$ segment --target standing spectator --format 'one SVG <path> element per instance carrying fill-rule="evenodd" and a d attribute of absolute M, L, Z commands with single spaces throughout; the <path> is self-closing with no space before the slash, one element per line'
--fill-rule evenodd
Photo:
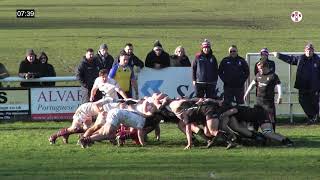
<path fill-rule="evenodd" d="M 0 64 L 0 79 L 2 79 L 10 76 L 9 75 L 9 74 L 5 66 L 1 63 Z M 0 87 L 2 87 L 1 81 L 0 83 Z"/>
<path fill-rule="evenodd" d="M 138 71 L 144 67 L 144 65 L 143 61 L 142 61 L 136 56 L 135 55 L 133 52 L 133 44 L 129 43 L 126 44 L 124 49 L 128 56 L 129 56 L 129 60 L 128 65 L 132 67 L 134 69 L 135 69 L 135 65 L 139 70 Z"/>
<path fill-rule="evenodd" d="M 290 56 L 275 52 L 274 51 L 274 55 L 279 59 L 283 61 L 292 65 L 297 65 L 296 79 L 294 87 L 298 90 L 299 98 L 299 102 L 304 111 L 308 118 L 308 124 L 312 124 L 318 122 L 319 105 L 319 101 L 320 79 L 320 59 L 318 55 L 314 53 L 314 46 L 309 42 L 305 47 L 303 55 L 297 57 L 295 56 Z"/>
<path fill-rule="evenodd" d="M 270 71 L 275 72 L 275 65 L 274 61 L 268 59 L 269 54 L 269 50 L 266 48 L 264 48 L 260 50 L 260 53 L 261 57 L 259 61 L 255 63 L 255 67 L 254 72 L 255 76 L 259 71 L 257 65 L 259 62 L 260 61 L 266 61 L 268 64 L 268 68 L 269 66 Z"/>
<path fill-rule="evenodd" d="M 132 69 L 128 64 L 129 62 L 129 57 L 125 51 L 123 49 L 121 52 L 120 50 L 119 61 L 120 62 L 115 63 L 109 73 L 108 78 L 111 78 L 117 81 L 119 84 L 122 90 L 126 93 L 127 97 L 132 98 L 133 96 L 132 97 L 131 87 L 134 87 L 136 94 L 136 96 L 138 96 L 137 91 L 138 93 L 137 88 L 136 81 L 133 70 Z"/>
<path fill-rule="evenodd" d="M 41 65 L 41 77 L 56 77 L 56 73 L 54 67 L 50 64 L 48 62 L 48 57 L 45 52 L 41 52 L 39 56 L 39 60 Z M 44 86 L 48 86 L 50 87 L 55 86 L 55 82 L 41 82 L 41 85 Z"/>
<path fill-rule="evenodd" d="M 218 78 L 218 66 L 217 61 L 212 51 L 210 42 L 206 39 L 202 42 L 201 47 L 201 52 L 196 54 L 195 59 L 192 63 L 192 82 L 195 87 L 196 97 L 200 97 L 213 98 L 215 97 L 215 91 Z"/>
<path fill-rule="evenodd" d="M 147 55 L 145 62 L 145 66 L 150 68 L 159 69 L 163 68 L 171 66 L 170 65 L 170 58 L 168 53 L 164 51 L 160 42 L 158 41 L 160 40 L 156 40 L 155 44 L 154 42 L 154 47 Z"/>
<path fill-rule="evenodd" d="M 182 46 L 178 46 L 175 50 L 174 55 L 170 56 L 170 67 L 191 67 L 191 64 L 187 55 L 186 54 L 185 50 Z"/>
<path fill-rule="evenodd" d="M 108 46 L 105 44 L 101 44 L 97 53 L 94 57 L 95 61 L 98 63 L 100 71 L 102 69 L 107 69 L 109 71 L 111 69 L 114 62 L 114 60 L 113 56 L 108 53 Z"/>
<path fill-rule="evenodd" d="M 28 49 L 26 52 L 26 56 L 24 60 L 20 63 L 18 76 L 25 79 L 30 79 L 39 78 L 41 74 L 40 69 L 41 71 L 41 66 L 33 50 L 34 49 Z M 21 87 L 35 87 L 40 86 L 40 82 L 22 82 L 20 83 Z"/>
<path fill-rule="evenodd" d="M 98 64 L 93 57 L 94 56 L 94 52 L 92 48 L 90 48 L 86 50 L 86 53 L 76 71 L 76 76 L 77 78 L 80 82 L 82 94 L 82 103 L 90 102 L 89 101 L 89 99 L 91 91 L 92 88 L 95 80 L 98 77 L 99 73 L 99 66 Z M 96 99 L 94 100 L 96 100 L 102 97 L 96 97 Z"/>
<path fill-rule="evenodd" d="M 275 130 L 276 122 L 276 111 L 274 103 L 275 93 L 274 89 L 277 87 L 278 96 L 277 100 L 277 104 L 280 104 L 282 100 L 281 97 L 281 83 L 279 78 L 278 75 L 273 72 L 269 69 L 269 65 L 267 61 L 261 61 L 257 63 L 258 69 L 259 72 L 256 74 L 255 78 L 250 84 L 244 96 L 244 100 L 245 99 L 255 84 L 256 88 L 256 104 L 264 108 L 265 110 L 268 114 L 272 124 L 273 128 L 273 130 Z"/>
<path fill-rule="evenodd" d="M 225 57 L 221 62 L 219 66 L 219 76 L 224 83 L 224 104 L 229 105 L 235 100 L 236 104 L 244 104 L 243 98 L 244 92 L 244 86 L 245 82 L 249 76 L 249 67 L 245 59 L 239 56 L 237 46 L 233 45 L 229 47 L 229 56 Z"/>

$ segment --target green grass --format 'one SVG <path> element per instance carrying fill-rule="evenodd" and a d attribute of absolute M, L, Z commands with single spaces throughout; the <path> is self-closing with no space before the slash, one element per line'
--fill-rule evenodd
<path fill-rule="evenodd" d="M 34 48 L 36 52 L 43 50 L 49 54 L 49 62 L 55 66 L 58 75 L 74 75 L 74 69 L 88 47 L 97 49 L 101 43 L 107 43 L 111 54 L 115 57 L 126 42 L 132 42 L 135 46 L 135 54 L 143 60 L 152 47 L 154 40 L 159 39 L 167 52 L 171 54 L 178 45 L 184 45 L 191 60 L 198 50 L 200 42 L 205 38 L 212 39 L 214 52 L 219 60 L 226 56 L 229 45 L 234 44 L 238 45 L 241 56 L 248 52 L 257 52 L 263 47 L 267 47 L 272 51 L 302 51 L 306 41 L 312 41 L 317 49 L 320 45 L 319 29 L 320 3 L 316 0 L 293 1 L 289 0 L 272 0 L 266 1 L 244 0 L 175 0 L 110 0 L 106 1 L 92 0 L 58 0 L 54 1 L 44 0 L 0 0 L 0 62 L 6 65 L 12 76 L 17 76 L 19 63 L 24 57 L 26 48 Z M 172 125 L 162 125 L 162 143 L 157 143 L 151 138 L 148 147 L 138 148 L 134 146 L 119 148 L 99 143 L 88 149 L 81 149 L 75 145 L 76 138 L 72 137 L 71 144 L 50 146 L 47 141 L 48 136 L 62 127 L 69 125 L 69 123 L 15 122 L 0 125 L 0 179 L 162 179 L 268 179 L 319 179 L 320 161 L 320 126 L 305 126 L 280 127 L 279 131 L 296 141 L 297 148 L 265 147 L 267 148 L 245 147 L 227 151 L 220 147 L 211 149 L 195 148 L 190 151 L 182 151 L 186 138 Z M 15 11 L 22 8 L 36 8 L 36 19 L 16 19 Z M 292 23 L 288 15 L 295 10 L 303 12 L 303 21 L 299 23 Z"/>
<path fill-rule="evenodd" d="M 47 140 L 48 136 L 62 127 L 69 126 L 69 122 L 14 122 L 0 125 L 1 138 L 0 145 L 1 149 L 0 162 L 0 179 L 197 179 L 208 179 L 212 178 L 227 179 L 319 179 L 320 161 L 320 126 L 282 126 L 278 128 L 279 132 L 293 139 L 296 144 L 296 148 L 286 148 L 278 146 L 266 147 L 241 147 L 227 151 L 222 147 L 207 149 L 203 147 L 195 147 L 188 151 L 183 150 L 185 138 L 173 124 L 161 124 L 162 136 L 161 142 L 155 142 L 153 134 L 149 135 L 149 141 L 147 146 L 142 148 L 129 144 L 120 148 L 114 146 L 110 144 L 98 143 L 87 149 L 82 149 L 76 145 L 76 136 L 71 136 L 70 144 L 65 145 L 59 140 L 56 145 L 50 145 Z"/>

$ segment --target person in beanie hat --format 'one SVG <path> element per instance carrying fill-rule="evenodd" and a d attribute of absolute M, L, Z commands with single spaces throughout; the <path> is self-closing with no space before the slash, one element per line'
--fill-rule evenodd
<path fill-rule="evenodd" d="M 94 57 L 95 61 L 98 63 L 100 71 L 102 69 L 107 69 L 109 71 L 111 68 L 114 62 L 114 60 L 113 56 L 108 53 L 108 48 L 107 44 L 101 44 L 99 47 L 99 49 L 97 53 Z"/>
<path fill-rule="evenodd" d="M 318 122 L 319 106 L 319 102 L 320 80 L 320 59 L 318 55 L 314 53 L 314 47 L 312 43 L 307 43 L 304 49 L 304 54 L 297 57 L 295 56 L 290 56 L 276 52 L 272 52 L 277 58 L 289 64 L 297 66 L 296 79 L 294 87 L 298 90 L 299 98 L 299 102 L 304 111 L 308 118 L 307 120 L 307 124 L 312 124 Z"/>
<path fill-rule="evenodd" d="M 271 70 L 274 74 L 275 72 L 275 65 L 274 61 L 270 60 L 269 60 L 268 56 L 269 58 L 269 52 L 268 48 L 263 48 L 260 50 L 260 54 L 261 58 L 260 58 L 258 62 L 255 63 L 254 75 L 255 75 L 259 72 L 257 64 L 259 63 L 259 61 L 267 61 L 270 72 Z"/>
<path fill-rule="evenodd" d="M 145 66 L 150 68 L 159 69 L 167 67 L 171 66 L 170 65 L 170 57 L 168 53 L 164 51 L 162 45 L 159 40 L 156 40 L 154 44 L 154 46 L 152 50 L 147 54 L 145 62 Z"/>
<path fill-rule="evenodd" d="M 195 88 L 196 97 L 203 98 L 203 97 L 210 98 L 214 98 L 216 95 L 216 86 L 218 78 L 218 64 L 216 58 L 213 54 L 211 47 L 211 43 L 206 39 L 201 43 L 201 50 L 200 52 L 196 54 L 195 59 L 192 63 L 192 81 Z"/>
<path fill-rule="evenodd" d="M 40 73 L 41 67 L 41 66 L 33 50 L 34 49 L 27 49 L 25 59 L 22 61 L 21 62 L 19 68 L 18 76 L 25 79 L 32 79 L 41 77 L 41 71 Z M 22 82 L 20 83 L 21 87 L 35 87 L 40 86 L 40 82 Z"/>

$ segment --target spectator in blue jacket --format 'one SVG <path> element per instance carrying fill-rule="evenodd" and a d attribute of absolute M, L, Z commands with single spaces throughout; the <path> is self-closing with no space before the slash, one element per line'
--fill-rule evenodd
<path fill-rule="evenodd" d="M 229 56 L 225 57 L 221 62 L 219 66 L 219 76 L 224 83 L 224 104 L 229 105 L 233 102 L 237 104 L 244 104 L 243 98 L 244 94 L 244 85 L 246 81 L 249 76 L 249 67 L 245 59 L 239 56 L 237 46 L 233 45 L 229 47 Z"/>
<path fill-rule="evenodd" d="M 297 65 L 296 79 L 294 87 L 299 90 L 299 102 L 304 111 L 308 118 L 308 124 L 312 124 L 318 122 L 319 105 L 319 101 L 320 79 L 320 59 L 318 55 L 314 53 L 314 46 L 309 42 L 305 47 L 303 55 L 297 57 L 295 56 L 290 56 L 286 55 L 276 52 L 273 53 L 277 58 L 283 61 L 292 65 Z"/>
<path fill-rule="evenodd" d="M 202 98 L 203 97 L 210 98 L 214 98 L 216 95 L 215 90 L 216 92 L 216 86 L 218 78 L 218 66 L 216 58 L 213 54 L 211 47 L 211 43 L 206 39 L 201 43 L 201 52 L 197 53 L 195 57 L 195 59 L 192 63 L 192 81 L 195 88 L 196 97 Z"/>

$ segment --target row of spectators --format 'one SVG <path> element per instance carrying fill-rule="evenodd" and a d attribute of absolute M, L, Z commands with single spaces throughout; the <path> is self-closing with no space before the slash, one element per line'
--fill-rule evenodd
<path fill-rule="evenodd" d="M 238 48 L 234 45 L 230 46 L 229 51 L 229 55 L 223 58 L 219 66 L 212 50 L 210 41 L 206 39 L 201 43 L 200 52 L 196 54 L 194 61 L 191 63 L 182 46 L 178 46 L 175 51 L 174 55 L 170 56 L 163 48 L 161 44 L 158 40 L 154 43 L 153 49 L 147 54 L 145 61 L 145 66 L 150 68 L 159 69 L 172 66 L 186 67 L 191 66 L 192 70 L 192 82 L 195 88 L 195 92 L 197 97 L 215 98 L 216 84 L 219 76 L 224 83 L 224 101 L 228 104 L 234 102 L 238 104 L 243 104 L 244 100 L 244 84 L 249 76 L 249 68 L 247 63 L 243 58 L 238 55 Z M 127 43 L 115 59 L 108 53 L 108 47 L 105 43 L 100 46 L 97 54 L 94 54 L 94 50 L 89 48 L 76 70 L 76 75 L 80 82 L 83 94 L 83 103 L 89 101 L 90 93 L 95 80 L 99 75 L 100 69 L 106 69 L 109 73 L 109 78 L 115 79 L 126 93 L 127 97 L 133 97 L 132 88 L 135 90 L 137 98 L 137 86 L 135 73 L 144 67 L 144 63 L 133 53 L 133 44 Z M 313 45 L 309 43 L 305 47 L 305 53 L 300 56 L 288 56 L 274 52 L 274 56 L 281 60 L 290 64 L 298 66 L 297 70 L 295 88 L 299 89 L 299 101 L 311 123 L 317 121 L 319 110 L 320 72 L 320 65 L 319 56 L 315 54 Z M 48 56 L 43 52 L 37 57 L 32 49 L 27 50 L 25 59 L 20 63 L 19 72 L 19 77 L 27 79 L 42 77 L 49 77 L 57 75 L 52 65 L 48 64 Z M 267 65 L 268 70 L 264 72 L 275 73 L 276 66 L 274 62 L 268 59 L 269 53 L 268 48 L 263 48 L 260 52 L 261 56 L 260 60 L 256 63 L 254 71 L 255 75 L 259 73 L 258 64 L 263 68 Z M 264 94 L 269 98 L 270 104 L 273 104 L 274 98 L 274 84 L 269 88 L 265 88 L 261 94 L 261 87 L 266 86 L 270 78 L 266 76 L 266 82 L 256 82 L 257 94 L 255 95 Z M 21 86 L 25 87 L 36 86 L 55 86 L 54 82 L 21 82 Z M 9 76 L 8 72 L 2 64 L 0 64 L 0 79 Z M 98 93 L 96 99 L 100 99 L 103 95 Z M 280 83 L 280 79 L 276 82 Z"/>

